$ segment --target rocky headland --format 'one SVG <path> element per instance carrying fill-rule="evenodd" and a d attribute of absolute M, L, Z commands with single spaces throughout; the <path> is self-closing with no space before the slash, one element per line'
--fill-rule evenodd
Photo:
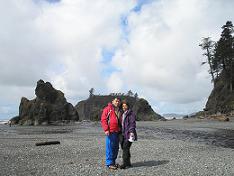
<path fill-rule="evenodd" d="M 147 100 L 133 96 L 121 94 L 99 95 L 90 95 L 87 100 L 83 100 L 77 103 L 75 107 L 70 103 L 66 99 L 63 92 L 54 88 L 50 82 L 44 82 L 43 80 L 39 80 L 35 89 L 36 98 L 32 100 L 22 97 L 19 107 L 19 115 L 11 119 L 11 124 L 30 125 L 44 125 L 64 123 L 75 122 L 73 121 L 84 120 L 96 121 L 100 120 L 102 111 L 104 107 L 116 97 L 123 99 L 128 100 L 132 109 L 137 116 L 137 120 L 145 121 L 162 120 L 166 120 L 162 116 L 156 113 L 151 107 Z"/>
<path fill-rule="evenodd" d="M 22 96 L 21 101 L 19 107 L 19 115 L 11 119 L 12 124 L 29 125 L 45 125 L 59 122 L 63 122 L 78 121 L 79 119 L 78 113 L 71 103 L 67 102 L 63 92 L 54 88 L 53 88 L 52 84 L 48 82 L 44 82 L 43 80 L 39 80 L 36 87 L 35 92 L 36 98 L 32 100 L 28 100 L 27 98 L 23 97 Z"/>
<path fill-rule="evenodd" d="M 104 107 L 116 97 L 120 97 L 121 99 L 122 100 L 127 99 L 130 104 L 130 106 L 137 117 L 137 120 L 142 121 L 146 121 L 157 120 L 161 119 L 162 120 L 165 118 L 155 112 L 154 111 L 151 107 L 147 100 L 146 100 L 142 98 L 138 98 L 130 96 L 124 95 L 119 96 L 111 95 L 92 95 L 87 100 L 79 101 L 75 107 L 79 115 L 80 120 L 88 120 L 95 121 L 100 120 L 101 114 Z"/>

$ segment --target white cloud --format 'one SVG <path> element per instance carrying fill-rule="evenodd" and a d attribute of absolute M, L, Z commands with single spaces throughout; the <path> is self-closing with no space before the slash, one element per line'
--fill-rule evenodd
<path fill-rule="evenodd" d="M 161 103 L 165 104 L 155 109 L 161 109 L 160 112 L 174 111 L 175 112 L 189 112 L 201 110 L 205 105 L 205 101 L 210 93 L 212 86 L 210 82 L 210 77 L 207 72 L 208 67 L 201 67 L 202 56 L 202 52 L 198 45 L 202 38 L 214 34 L 216 38 L 220 35 L 222 25 L 234 15 L 232 9 L 234 2 L 229 1 L 225 3 L 221 2 L 205 1 L 192 0 L 192 1 L 181 0 L 169 1 L 166 0 L 162 1 L 156 1 L 153 3 L 144 5 L 139 13 L 131 13 L 128 19 L 128 25 L 129 35 L 128 42 L 123 43 L 122 46 L 116 54 L 112 62 L 112 64 L 122 71 L 120 76 L 123 81 L 123 85 L 127 85 L 137 90 L 140 95 L 144 95 L 152 103 Z"/>
<path fill-rule="evenodd" d="M 103 93 L 117 92 L 130 90 L 138 92 L 139 96 L 148 99 L 153 106 L 161 112 L 168 111 L 192 111 L 200 109 L 203 105 L 211 89 L 210 78 L 207 72 L 207 67 L 201 67 L 202 53 L 198 45 L 202 37 L 211 36 L 217 40 L 221 31 L 220 27 L 228 20 L 233 20 L 233 1 L 213 1 L 209 0 L 203 1 L 193 0 L 189 1 L 183 0 L 159 0 L 143 5 L 140 12 L 135 12 L 131 10 L 135 6 L 136 0 L 98 0 L 94 1 L 86 0 L 63 0 L 58 3 L 49 3 L 45 1 L 25 0 L 0 1 L 0 19 L 1 23 L 0 34 L 0 88 L 1 96 L 0 107 L 15 107 L 19 105 L 20 98 L 24 96 L 30 99 L 34 97 L 34 91 L 37 80 L 43 79 L 52 83 L 56 89 L 62 90 L 65 94 L 66 98 L 74 104 L 84 98 L 88 97 L 88 90 L 93 87 Z M 103 48 L 112 50 L 118 48 L 112 61 L 112 66 L 103 64 L 100 59 Z M 123 34 L 120 18 L 127 15 L 128 24 L 127 30 L 129 34 Z M 103 70 L 114 67 L 119 71 L 107 72 L 103 76 Z M 127 37 L 128 41 L 123 40 Z"/>
<path fill-rule="evenodd" d="M 92 87 L 102 87 L 105 80 L 102 79 L 101 71 L 103 67 L 101 63 L 101 52 L 102 48 L 112 48 L 117 46 L 121 39 L 120 17 L 134 6 L 133 0 L 127 2 L 123 0 L 100 0 L 94 1 L 74 0 L 64 0 L 59 3 L 52 4 L 45 1 L 20 0 L 18 1 L 0 1 L 0 19 L 1 23 L 0 36 L 0 89 L 2 93 L 8 91 L 8 96 L 1 96 L 2 101 L 11 102 L 18 100 L 23 96 L 29 97 L 33 97 L 37 79 L 41 79 L 52 82 L 55 88 L 60 89 L 64 92 L 66 97 L 76 103 L 82 98 L 88 97 L 88 90 Z M 23 91 L 29 88 L 31 89 L 30 93 Z M 12 95 L 15 95 L 14 100 L 12 100 Z M 13 89 L 17 86 L 17 90 Z"/>
<path fill-rule="evenodd" d="M 123 82 L 121 77 L 120 77 L 121 75 L 117 72 L 118 73 L 113 73 L 110 77 L 107 82 L 108 91 L 111 93 L 119 93 L 121 92 L 123 88 L 122 85 L 123 87 Z"/>
<path fill-rule="evenodd" d="M 66 0 L 68 1 L 62 1 L 58 6 L 49 6 L 43 9 L 43 13 L 37 21 L 38 25 L 45 33 L 48 32 L 56 40 L 56 44 L 59 49 L 58 54 L 61 58 L 64 68 L 64 72 L 55 75 L 54 79 L 59 81 L 55 81 L 56 86 L 61 87 L 56 83 L 65 82 L 63 85 L 63 90 L 68 93 L 68 96 L 73 97 L 87 97 L 88 91 L 91 87 L 99 87 L 103 85 L 105 80 L 102 79 L 101 71 L 103 68 L 101 64 L 101 48 L 112 48 L 117 46 L 121 39 L 120 16 L 130 10 L 133 6 L 133 1 L 122 1 L 112 0 L 114 1 L 101 0 L 93 2 L 80 0 L 76 1 Z"/>

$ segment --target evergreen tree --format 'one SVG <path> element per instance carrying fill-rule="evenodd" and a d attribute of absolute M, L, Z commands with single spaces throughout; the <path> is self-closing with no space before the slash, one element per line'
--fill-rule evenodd
<path fill-rule="evenodd" d="M 217 46 L 215 52 L 215 60 L 217 63 L 217 69 L 218 69 L 224 72 L 225 78 L 225 79 L 229 85 L 230 90 L 232 91 L 233 83 L 234 82 L 233 77 L 234 77 L 233 73 L 234 69 L 233 70 L 234 63 L 234 59 L 233 55 L 234 51 L 234 40 L 232 35 L 234 30 L 233 29 L 233 25 L 231 21 L 227 21 L 225 25 L 223 26 L 222 27 L 223 30 L 221 34 L 221 37 L 217 43 Z"/>
<path fill-rule="evenodd" d="M 135 92 L 134 97 L 137 101 L 138 98 L 138 94 L 136 93 Z"/>
<path fill-rule="evenodd" d="M 202 65 L 206 63 L 208 63 L 210 68 L 209 73 L 211 74 L 212 78 L 212 82 L 215 82 L 215 79 L 214 72 L 215 74 L 213 59 L 214 61 L 213 54 L 215 44 L 216 43 L 209 38 L 211 37 L 206 37 L 208 38 L 203 38 L 202 41 L 202 43 L 198 45 L 201 46 L 202 49 L 206 51 L 205 52 L 203 55 L 205 55 L 207 57 L 207 61 L 206 62 L 202 62 Z"/>
<path fill-rule="evenodd" d="M 207 56 L 207 62 L 203 62 L 202 64 L 208 63 L 210 67 L 209 73 L 210 73 L 212 77 L 212 81 L 215 82 L 222 72 L 223 78 L 224 76 L 225 86 L 226 84 L 231 92 L 233 90 L 234 80 L 234 39 L 233 35 L 234 29 L 233 25 L 231 21 L 227 21 L 225 25 L 222 26 L 223 31 L 222 31 L 220 39 L 215 43 L 209 38 L 211 37 L 203 38 L 202 42 L 199 46 L 205 51 L 204 55 Z"/>
<path fill-rule="evenodd" d="M 133 96 L 134 95 L 132 91 L 130 89 L 127 93 L 127 96 Z"/>
<path fill-rule="evenodd" d="M 90 95 L 88 96 L 91 97 L 94 95 L 94 88 L 91 88 L 89 91 Z"/>

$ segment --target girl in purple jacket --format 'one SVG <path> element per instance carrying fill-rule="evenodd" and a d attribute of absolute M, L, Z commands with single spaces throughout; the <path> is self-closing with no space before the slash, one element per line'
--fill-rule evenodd
<path fill-rule="evenodd" d="M 122 103 L 123 114 L 121 119 L 122 127 L 122 134 L 121 147 L 123 151 L 123 157 L 122 155 L 123 160 L 123 164 L 119 167 L 122 169 L 125 169 L 132 166 L 131 163 L 130 159 L 131 155 L 130 152 L 130 148 L 132 144 L 132 142 L 137 140 L 136 125 L 136 117 L 132 110 L 129 108 L 129 104 L 125 99 Z"/>

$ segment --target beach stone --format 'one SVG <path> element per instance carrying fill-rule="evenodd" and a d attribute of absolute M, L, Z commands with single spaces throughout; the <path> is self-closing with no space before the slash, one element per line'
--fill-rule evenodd
<path fill-rule="evenodd" d="M 53 123 L 72 121 L 78 121 L 79 119 L 78 113 L 71 103 L 67 102 L 63 92 L 54 88 L 53 88 L 52 84 L 48 82 L 44 82 L 43 80 L 39 80 L 36 87 L 35 92 L 36 98 L 32 100 L 28 100 L 26 97 L 22 97 L 21 100 L 19 107 L 19 116 L 16 117 L 10 120 L 14 123 L 12 124 L 31 125 L 47 125 Z"/>

